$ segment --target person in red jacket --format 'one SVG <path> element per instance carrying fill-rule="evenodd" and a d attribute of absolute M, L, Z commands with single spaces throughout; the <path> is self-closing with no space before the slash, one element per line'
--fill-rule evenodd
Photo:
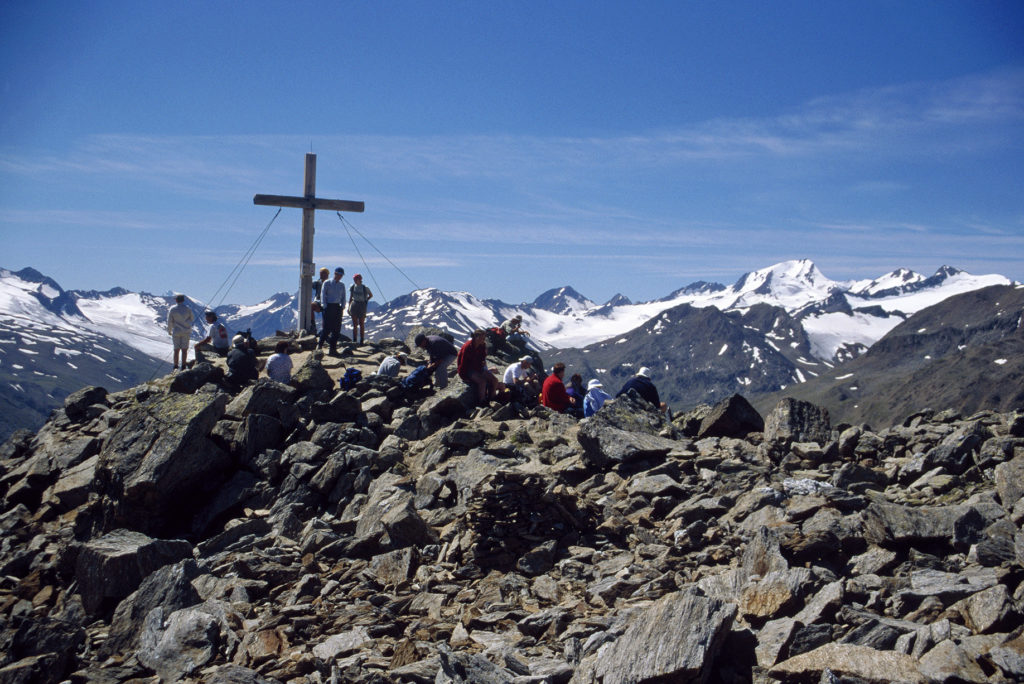
<path fill-rule="evenodd" d="M 478 404 L 484 404 L 494 398 L 499 383 L 497 377 L 486 367 L 487 347 L 487 334 L 483 329 L 478 329 L 473 332 L 471 337 L 460 349 L 457 356 L 457 371 L 460 378 L 468 385 L 477 389 Z"/>
<path fill-rule="evenodd" d="M 565 365 L 560 362 L 554 365 L 552 369 L 552 373 L 546 378 L 543 384 L 541 394 L 541 404 L 558 412 L 564 412 L 570 404 L 570 399 L 568 395 L 563 380 L 565 370 Z"/>

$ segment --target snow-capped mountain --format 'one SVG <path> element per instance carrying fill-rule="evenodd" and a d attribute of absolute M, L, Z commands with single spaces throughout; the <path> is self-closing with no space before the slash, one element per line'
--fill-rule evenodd
<path fill-rule="evenodd" d="M 1012 281 L 1001 275 L 976 276 L 945 266 L 928 278 L 903 268 L 872 280 L 849 282 L 830 280 L 809 260 L 783 262 L 742 276 L 731 286 L 701 282 L 679 289 L 662 299 L 634 304 L 620 294 L 600 307 L 568 287 L 548 291 L 529 304 L 511 305 L 494 300 L 481 300 L 466 292 L 451 293 L 426 288 L 392 301 L 368 317 L 368 324 L 382 335 L 403 338 L 408 330 L 417 325 L 433 325 L 447 329 L 457 336 L 466 336 L 475 327 L 491 327 L 518 313 L 538 348 L 580 348 L 633 331 L 664 311 L 686 303 L 696 308 L 713 307 L 723 311 L 744 311 L 760 303 L 781 308 L 800 322 L 810 340 L 812 357 L 832 364 L 856 357 L 911 314 L 954 295 Z"/>
<path fill-rule="evenodd" d="M 902 268 L 871 280 L 845 282 L 828 279 L 810 260 L 787 261 L 743 275 L 732 286 L 703 282 L 693 283 L 657 300 L 635 303 L 620 293 L 600 306 L 568 286 L 542 292 L 533 302 L 517 304 L 481 299 L 467 292 L 446 292 L 435 289 L 418 290 L 378 306 L 372 301 L 366 327 L 372 338 L 395 337 L 403 340 L 412 328 L 423 325 L 441 327 L 462 340 L 474 329 L 492 327 L 517 314 L 522 316 L 532 344 L 539 350 L 578 348 L 669 328 L 657 327 L 656 317 L 684 305 L 694 309 L 713 308 L 732 317 L 720 325 L 739 321 L 750 333 L 729 332 L 730 345 L 713 359 L 702 353 L 694 356 L 709 364 L 739 352 L 784 358 L 791 364 L 783 382 L 802 382 L 823 369 L 856 357 L 914 313 L 954 295 L 1013 282 L 1001 275 L 975 276 L 945 265 L 929 278 Z M 37 385 L 38 404 L 47 411 L 71 391 L 90 382 L 109 385 L 108 390 L 135 383 L 154 358 L 157 369 L 169 369 L 172 345 L 165 327 L 166 314 L 174 299 L 169 295 L 151 295 L 118 288 L 104 292 L 63 290 L 56 281 L 30 268 L 16 272 L 0 269 L 0 351 L 8 357 L 0 356 L 0 393 L 18 392 Z M 253 306 L 222 305 L 214 309 L 232 331 L 249 329 L 259 338 L 295 328 L 297 294 L 279 293 Z M 26 359 L 43 360 L 23 331 L 51 339 L 48 363 L 37 366 Z M 192 338 L 197 341 L 206 336 L 202 305 L 188 299 L 196 315 Z M 76 353 L 105 365 L 102 373 L 87 371 L 67 355 Z M 47 377 L 71 372 L 57 390 Z M 722 349 L 725 341 L 709 340 L 708 344 Z M 787 364 L 778 361 L 776 368 L 780 374 Z M 739 368 L 742 360 L 738 357 L 729 362 Z M 16 347 L 19 361 L 9 356 Z"/>

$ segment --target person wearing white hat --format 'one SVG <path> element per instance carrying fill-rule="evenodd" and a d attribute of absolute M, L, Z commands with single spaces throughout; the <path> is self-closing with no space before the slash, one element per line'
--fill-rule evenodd
<path fill-rule="evenodd" d="M 652 404 L 656 408 L 662 411 L 666 409 L 665 405 L 661 403 L 656 387 L 650 377 L 651 373 L 650 369 L 646 367 L 641 367 L 637 373 L 624 384 L 621 390 L 617 393 L 616 397 L 620 397 L 632 390 L 641 398 Z"/>
<path fill-rule="evenodd" d="M 587 386 L 587 393 L 584 398 L 583 406 L 584 418 L 589 417 L 598 411 L 611 396 L 603 390 L 603 385 L 598 379 L 592 379 Z"/>

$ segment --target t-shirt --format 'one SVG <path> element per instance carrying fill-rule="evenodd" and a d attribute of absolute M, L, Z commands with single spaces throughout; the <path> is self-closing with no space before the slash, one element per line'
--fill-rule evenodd
<path fill-rule="evenodd" d="M 506 385 L 513 384 L 515 381 L 523 378 L 533 371 L 530 369 L 526 369 L 522 367 L 521 362 L 517 361 L 509 365 L 504 372 L 503 381 Z"/>
<path fill-rule="evenodd" d="M 291 358 L 288 354 L 280 353 L 275 353 L 269 357 L 266 366 L 267 375 L 272 379 L 283 384 L 287 384 L 290 380 L 291 371 L 293 366 Z"/>
<path fill-rule="evenodd" d="M 230 335 L 225 325 L 222 322 L 218 321 L 210 324 L 208 335 L 210 338 L 212 346 L 218 349 L 228 349 L 230 346 Z"/>
<path fill-rule="evenodd" d="M 372 293 L 364 284 L 353 284 L 350 288 L 350 298 L 352 302 L 367 302 Z"/>

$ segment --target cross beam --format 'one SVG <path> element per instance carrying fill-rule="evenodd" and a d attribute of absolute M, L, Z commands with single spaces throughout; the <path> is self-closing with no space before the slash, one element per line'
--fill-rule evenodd
<path fill-rule="evenodd" d="M 314 214 L 316 210 L 364 212 L 364 203 L 359 201 L 337 200 L 319 198 L 315 197 L 316 167 L 316 154 L 306 153 L 305 160 L 304 197 L 257 194 L 253 197 L 254 205 L 276 206 L 302 209 L 302 236 L 300 252 L 300 286 L 298 306 L 299 333 L 308 329 L 311 321 L 312 279 L 315 269 L 313 257 Z"/>

